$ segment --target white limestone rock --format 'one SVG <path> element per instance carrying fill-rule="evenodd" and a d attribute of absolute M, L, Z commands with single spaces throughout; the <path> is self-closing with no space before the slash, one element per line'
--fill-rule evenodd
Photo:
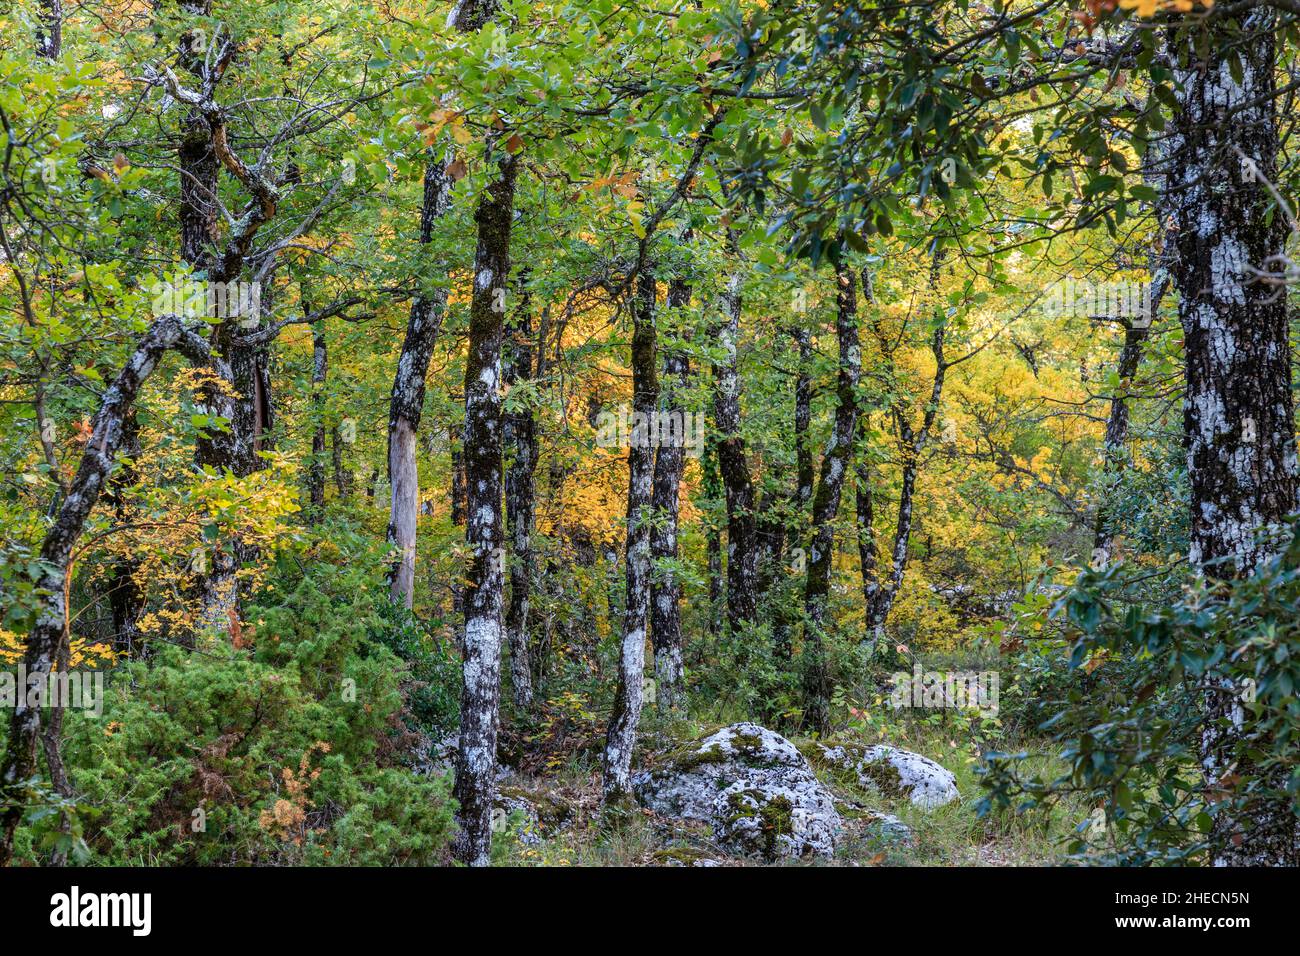
<path fill-rule="evenodd" d="M 929 809 L 947 804 L 960 798 L 954 775 L 935 761 L 919 754 L 885 745 L 837 744 L 815 743 L 811 756 L 815 764 L 832 766 L 854 773 L 861 787 L 892 796 L 906 796 L 912 804 Z"/>
<path fill-rule="evenodd" d="M 710 824 L 715 840 L 735 853 L 761 856 L 769 861 L 778 857 L 832 856 L 843 825 L 832 794 L 816 777 L 806 759 L 789 740 L 770 730 L 749 722 L 729 726 L 661 757 L 656 768 L 638 773 L 633 778 L 633 792 L 644 806 L 663 815 Z"/>

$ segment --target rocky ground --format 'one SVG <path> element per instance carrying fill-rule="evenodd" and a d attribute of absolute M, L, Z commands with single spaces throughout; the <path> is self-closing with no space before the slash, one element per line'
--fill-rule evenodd
<path fill-rule="evenodd" d="M 881 806 L 903 803 L 925 812 L 961 800 L 954 774 L 926 756 L 889 746 L 836 741 L 794 741 L 758 724 L 742 721 L 684 741 L 666 737 L 648 742 L 633 780 L 636 807 L 628 809 L 645 831 L 644 861 L 650 864 L 708 866 L 830 860 L 852 846 L 853 856 L 875 861 L 914 845 L 913 828 Z M 598 786 L 558 785 L 554 779 L 527 775 L 503 766 L 499 771 L 494 827 L 524 847 L 539 846 L 570 831 L 587 828 L 601 815 Z M 448 772 L 455 751 L 454 739 L 434 747 L 425 766 L 431 772 Z"/>

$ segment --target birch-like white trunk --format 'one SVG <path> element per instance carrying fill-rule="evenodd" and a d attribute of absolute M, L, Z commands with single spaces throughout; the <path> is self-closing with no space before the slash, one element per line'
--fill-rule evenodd
<path fill-rule="evenodd" d="M 617 685 L 604 756 L 603 792 L 606 803 L 619 802 L 630 793 L 630 767 L 635 738 L 644 700 L 644 665 L 650 602 L 650 520 L 652 513 L 654 455 L 649 428 L 642 433 L 634 428 L 628 453 L 629 477 L 627 504 L 625 603 Z M 638 278 L 637 300 L 633 308 L 634 328 L 632 343 L 633 411 L 648 424 L 654 413 L 657 400 L 655 357 L 655 306 L 656 284 L 653 274 L 644 269 Z"/>
<path fill-rule="evenodd" d="M 1169 47 L 1178 64 L 1168 189 L 1174 224 L 1173 279 L 1179 293 L 1186 367 L 1184 429 L 1191 494 L 1190 562 L 1212 577 L 1247 575 L 1278 550 L 1273 534 L 1297 505 L 1297 466 L 1286 298 L 1259 274 L 1278 271 L 1286 230 L 1283 214 L 1266 217 L 1270 199 L 1264 182 L 1277 180 L 1279 143 L 1276 110 L 1276 17 L 1270 7 L 1255 7 L 1234 23 L 1226 16 L 1181 39 L 1171 31 Z M 1242 797 L 1235 781 L 1261 774 L 1239 751 L 1237 730 L 1243 718 L 1237 687 L 1207 686 L 1200 757 L 1212 800 L 1221 801 L 1212 836 L 1219 865 L 1294 865 L 1299 861 L 1296 818 L 1288 799 Z M 1286 774 L 1281 771 L 1268 785 L 1284 787 Z"/>

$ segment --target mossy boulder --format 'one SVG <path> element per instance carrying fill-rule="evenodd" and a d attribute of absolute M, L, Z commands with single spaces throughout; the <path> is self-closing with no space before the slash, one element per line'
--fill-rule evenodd
<path fill-rule="evenodd" d="M 855 782 L 862 789 L 894 797 L 905 797 L 913 804 L 927 809 L 944 805 L 960 798 L 954 775 L 935 761 L 919 754 L 884 745 L 866 745 L 854 743 L 824 743 L 811 741 L 801 745 L 800 750 L 815 768 Z"/>
<path fill-rule="evenodd" d="M 834 852 L 842 824 L 831 792 L 818 780 L 807 760 L 789 740 L 752 722 L 732 725 L 656 756 L 650 769 L 634 775 L 633 784 L 636 797 L 646 807 L 665 816 L 705 822 L 711 826 L 715 840 L 733 852 L 771 859 L 809 855 L 830 856 Z"/>

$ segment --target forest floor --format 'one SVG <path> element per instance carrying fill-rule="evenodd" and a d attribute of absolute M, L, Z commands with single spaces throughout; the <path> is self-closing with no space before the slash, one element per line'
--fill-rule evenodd
<path fill-rule="evenodd" d="M 938 727 L 916 726 L 904 737 L 892 734 L 889 744 L 934 758 L 955 775 L 961 799 L 929 810 L 912 804 L 905 796 L 869 795 L 870 808 L 895 815 L 912 830 L 912 844 L 883 843 L 875 832 L 862 832 L 848 819 L 834 858 L 777 859 L 774 863 L 731 855 L 711 841 L 709 827 L 667 818 L 641 808 L 612 822 L 601 810 L 600 756 L 595 748 L 582 748 L 561 764 L 536 775 L 515 775 L 510 785 L 535 804 L 564 808 L 564 824 L 532 831 L 523 840 L 512 825 L 493 853 L 497 865 L 532 866 L 629 866 L 690 865 L 701 859 L 721 866 L 790 865 L 1013 866 L 1062 864 L 1065 860 L 1065 842 L 1079 823 L 1088 817 L 1088 808 L 1067 802 L 1029 816 L 997 810 L 981 818 L 977 809 L 981 795 L 976 756 L 962 748 Z M 1029 762 L 1049 777 L 1058 775 L 1066 766 L 1046 743 L 1021 742 L 1017 749 L 1029 754 Z M 848 794 L 823 777 L 837 797 L 862 798 L 862 794 Z M 870 744 L 880 742 L 846 734 L 838 739 Z"/>

